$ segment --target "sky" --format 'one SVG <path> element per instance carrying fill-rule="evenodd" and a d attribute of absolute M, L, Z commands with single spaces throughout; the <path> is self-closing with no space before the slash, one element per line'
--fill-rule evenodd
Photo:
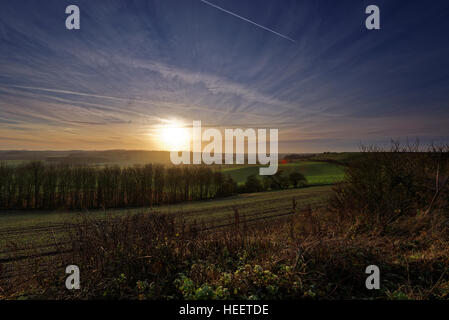
<path fill-rule="evenodd" d="M 339 1 L 259 0 L 158 0 L 34 1 L 15 0 L 0 2 L 0 149 L 54 150 L 163 149 L 157 132 L 172 124 L 190 126 L 193 120 L 201 120 L 203 127 L 230 128 L 279 128 L 279 152 L 355 151 L 362 144 L 384 144 L 393 139 L 405 140 L 419 138 L 422 143 L 449 143 L 449 1 L 379 1 L 343 0 Z M 81 13 L 81 30 L 67 30 L 65 8 L 73 4 L 79 6 Z M 367 30 L 365 8 L 373 3 L 380 8 L 380 30 Z"/>

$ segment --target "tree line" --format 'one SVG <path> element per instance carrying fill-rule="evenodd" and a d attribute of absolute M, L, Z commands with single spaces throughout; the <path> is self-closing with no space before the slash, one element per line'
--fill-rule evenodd
<path fill-rule="evenodd" d="M 266 191 L 271 190 L 278 190 L 287 189 L 291 187 L 295 188 L 300 187 L 307 185 L 307 179 L 301 172 L 295 171 L 288 173 L 282 170 L 278 170 L 275 175 L 270 175 L 264 176 L 261 180 L 255 175 L 251 175 L 247 177 L 245 183 L 238 188 L 238 193 L 250 193 Z"/>
<path fill-rule="evenodd" d="M 0 163 L 0 209 L 88 209 L 150 206 L 192 200 L 201 200 L 227 196 L 231 195 L 238 191 L 236 182 L 221 172 L 205 166 L 185 166 L 169 167 L 149 164 L 141 166 L 124 167 L 114 166 L 97 167 L 63 164 L 46 164 L 39 161 L 34 161 L 23 165 L 11 166 L 4 163 Z"/>

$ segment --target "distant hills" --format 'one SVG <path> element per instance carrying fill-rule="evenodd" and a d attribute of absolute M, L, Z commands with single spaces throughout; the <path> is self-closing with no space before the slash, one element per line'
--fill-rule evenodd
<path fill-rule="evenodd" d="M 62 151 L 39 151 L 17 150 L 0 151 L 0 161 L 14 162 L 33 161 L 44 161 L 50 163 L 85 164 L 94 165 L 129 165 L 150 163 L 165 164 L 170 164 L 170 153 L 166 151 L 123 150 L 89 151 L 78 150 Z M 293 162 L 305 160 L 323 161 L 344 164 L 361 154 L 359 153 L 332 153 L 310 154 L 290 153 L 288 154 L 279 154 L 279 160 L 283 159 L 289 162 Z"/>
<path fill-rule="evenodd" d="M 165 164 L 170 162 L 170 156 L 169 152 L 163 151 L 124 150 L 90 151 L 73 150 L 71 151 L 25 151 L 16 150 L 12 151 L 0 151 L 0 161 L 41 161 L 58 163 L 79 164 L 111 164 L 128 165 L 146 163 L 156 163 Z"/>

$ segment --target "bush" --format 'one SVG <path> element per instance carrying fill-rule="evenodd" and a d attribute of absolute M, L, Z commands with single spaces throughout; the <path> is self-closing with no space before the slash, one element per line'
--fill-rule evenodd
<path fill-rule="evenodd" d="M 448 209 L 449 189 L 448 191 L 449 161 L 447 148 L 433 148 L 427 152 L 420 152 L 416 146 L 401 148 L 398 144 L 394 144 L 388 151 L 372 147 L 363 149 L 363 156 L 356 159 L 346 169 L 344 181 L 336 186 L 331 201 L 332 209 L 342 215 L 357 215 L 367 218 L 371 221 L 386 225 L 402 216 L 412 216 L 418 213 L 427 214 L 436 209 Z"/>
<path fill-rule="evenodd" d="M 247 177 L 244 188 L 245 192 L 251 193 L 260 192 L 264 190 L 264 188 L 261 182 L 257 177 L 256 175 L 251 175 Z"/>
<path fill-rule="evenodd" d="M 290 184 L 290 182 L 289 178 L 285 173 L 283 170 L 278 170 L 275 175 L 268 176 L 264 176 L 264 183 L 263 183 L 265 187 L 274 190 L 278 190 L 285 189 L 289 188 Z"/>
<path fill-rule="evenodd" d="M 290 173 L 289 178 L 290 182 L 293 186 L 295 188 L 298 186 L 305 186 L 303 185 L 307 184 L 307 180 L 305 176 L 302 173 L 298 172 L 295 171 L 295 172 Z"/>
<path fill-rule="evenodd" d="M 66 239 L 72 239 L 63 249 L 68 253 L 43 258 L 46 265 L 28 264 L 18 278 L 13 281 L 0 282 L 1 289 L 0 298 L 17 299 L 187 299 L 192 300 L 215 299 L 364 299 L 369 298 L 400 299 L 404 298 L 445 299 L 449 296 L 448 252 L 448 219 L 443 217 L 406 217 L 392 224 L 393 229 L 408 231 L 411 225 L 419 226 L 414 234 L 399 232 L 394 237 L 357 230 L 357 224 L 348 219 L 339 224 L 336 215 L 330 212 L 310 211 L 299 212 L 287 219 L 270 220 L 256 224 L 247 225 L 243 228 L 235 224 L 227 228 L 212 230 L 194 228 L 168 215 L 144 214 L 101 220 L 87 219 L 69 230 Z M 69 291 L 65 289 L 65 265 L 78 264 L 82 273 L 81 290 Z M 381 290 L 365 290 L 365 267 L 372 264 L 378 265 L 382 269 Z"/>

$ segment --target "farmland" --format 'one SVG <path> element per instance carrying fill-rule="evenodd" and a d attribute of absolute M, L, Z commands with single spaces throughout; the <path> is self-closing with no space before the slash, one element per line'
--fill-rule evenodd
<path fill-rule="evenodd" d="M 149 211 L 160 214 L 183 213 L 192 218 L 209 220 L 212 219 L 221 218 L 227 214 L 232 214 L 232 207 L 244 208 L 243 212 L 247 210 L 250 212 L 255 212 L 263 208 L 268 209 L 278 208 L 279 203 L 291 203 L 293 197 L 305 204 L 324 204 L 330 191 L 330 186 L 324 186 L 322 187 L 312 187 L 300 189 L 292 189 L 280 191 L 271 191 L 259 193 L 247 194 L 243 194 L 221 199 L 206 201 L 198 201 L 186 203 L 156 207 L 149 209 L 140 208 L 132 209 L 111 209 L 106 211 L 100 210 L 95 210 L 87 212 L 59 211 L 8 211 L 0 213 L 0 232 L 15 229 L 35 227 L 50 227 L 55 224 L 70 222 L 76 221 L 80 215 L 88 215 L 92 218 L 100 219 L 109 216 L 119 216 L 131 214 L 137 214 L 143 211 Z"/>
<path fill-rule="evenodd" d="M 278 170 L 283 171 L 287 174 L 294 171 L 299 171 L 306 177 L 309 185 L 315 185 L 332 184 L 342 180 L 344 176 L 344 172 L 342 167 L 336 164 L 324 162 L 304 161 L 298 161 L 279 165 Z M 255 165 L 251 166 L 246 164 L 242 166 L 234 166 L 222 169 L 223 172 L 230 175 L 233 179 L 239 183 L 243 183 L 249 175 L 259 175 L 259 166 Z"/>
<path fill-rule="evenodd" d="M 157 206 L 150 208 L 140 208 L 80 210 L 76 211 L 63 209 L 55 210 L 1 210 L 0 215 L 0 247 L 5 248 L 13 242 L 13 246 L 24 246 L 24 249 L 14 251 L 29 251 L 29 243 L 40 246 L 39 252 L 53 251 L 55 238 L 63 237 L 57 231 L 64 231 L 66 225 L 76 223 L 85 215 L 92 219 L 101 219 L 131 215 L 147 212 L 154 214 L 181 214 L 190 222 L 194 221 L 208 223 L 224 221 L 234 214 L 234 209 L 238 209 L 243 216 L 265 218 L 291 212 L 292 198 L 299 203 L 298 207 L 311 205 L 315 207 L 322 206 L 326 203 L 330 192 L 330 186 L 313 186 L 317 185 L 328 185 L 343 179 L 343 171 L 338 165 L 321 162 L 309 162 L 305 161 L 280 165 L 280 170 L 287 172 L 298 170 L 306 176 L 310 187 L 299 189 L 291 189 L 248 194 L 240 194 L 229 197 L 206 201 L 190 201 L 177 204 Z M 223 173 L 230 176 L 239 183 L 243 183 L 247 176 L 258 172 L 258 166 L 238 166 L 221 169 Z M 0 254 L 0 259 L 9 259 L 10 255 L 8 249 L 1 249 Z"/>
<path fill-rule="evenodd" d="M 298 189 L 294 189 L 247 194 L 243 194 L 221 199 L 205 201 L 199 201 L 149 208 L 95 210 L 87 212 L 59 211 L 12 211 L 0 213 L 0 263 L 3 262 L 4 270 L 9 270 L 2 276 L 7 277 L 16 274 L 13 270 L 31 261 L 30 258 L 55 254 L 57 249 L 63 248 L 68 239 L 67 231 L 85 218 L 96 220 L 107 220 L 112 218 L 123 217 L 148 213 L 155 215 L 172 215 L 183 218 L 188 225 L 197 224 L 203 228 L 218 228 L 227 226 L 232 220 L 236 210 L 248 223 L 267 222 L 286 218 L 292 214 L 292 200 L 296 202 L 298 208 L 319 207 L 325 206 L 330 192 L 330 186 L 321 186 Z"/>
<path fill-rule="evenodd" d="M 142 207 L 112 208 L 89 210 L 5 210 L 0 215 L 0 298 L 17 299 L 41 298 L 50 299 L 286 299 L 447 299 L 449 293 L 447 187 L 444 181 L 436 186 L 433 179 L 435 172 L 445 176 L 449 167 L 447 153 L 372 152 L 352 160 L 345 170 L 345 183 L 329 185 L 343 179 L 343 170 L 337 163 L 328 159 L 302 160 L 280 165 L 282 172 L 301 172 L 307 178 L 308 186 L 251 193 L 235 193 L 231 196 Z M 65 290 L 65 265 L 78 265 L 83 272 L 82 289 L 72 292 Z M 221 173 L 232 176 L 236 183 L 247 185 L 247 178 L 258 171 L 258 166 L 222 167 Z M 369 265 L 377 265 L 382 271 L 381 290 L 367 290 L 365 268 Z M 435 187 L 440 191 L 435 197 Z"/>
<path fill-rule="evenodd" d="M 156 205 L 152 207 L 96 209 L 88 210 L 69 210 L 65 209 L 51 210 L 1 210 L 0 215 L 0 260 L 3 264 L 5 270 L 2 278 L 7 279 L 16 274 L 14 270 L 28 264 L 36 258 L 51 256 L 60 250 L 65 250 L 69 237 L 69 231 L 86 218 L 99 221 L 142 214 L 163 215 L 171 215 L 182 218 L 189 225 L 197 224 L 204 228 L 215 228 L 226 227 L 233 219 L 236 211 L 247 224 L 268 223 L 285 220 L 297 209 L 303 210 L 310 207 L 321 208 L 325 206 L 328 200 L 332 184 L 343 179 L 343 169 L 338 165 L 321 162 L 300 161 L 286 164 L 281 164 L 278 169 L 287 174 L 294 171 L 298 171 L 304 174 L 307 179 L 309 187 L 304 188 L 239 194 L 228 197 L 203 201 L 190 201 L 166 205 Z M 218 168 L 224 175 L 228 175 L 239 184 L 243 184 L 248 176 L 258 173 L 259 166 L 246 165 Z"/>

